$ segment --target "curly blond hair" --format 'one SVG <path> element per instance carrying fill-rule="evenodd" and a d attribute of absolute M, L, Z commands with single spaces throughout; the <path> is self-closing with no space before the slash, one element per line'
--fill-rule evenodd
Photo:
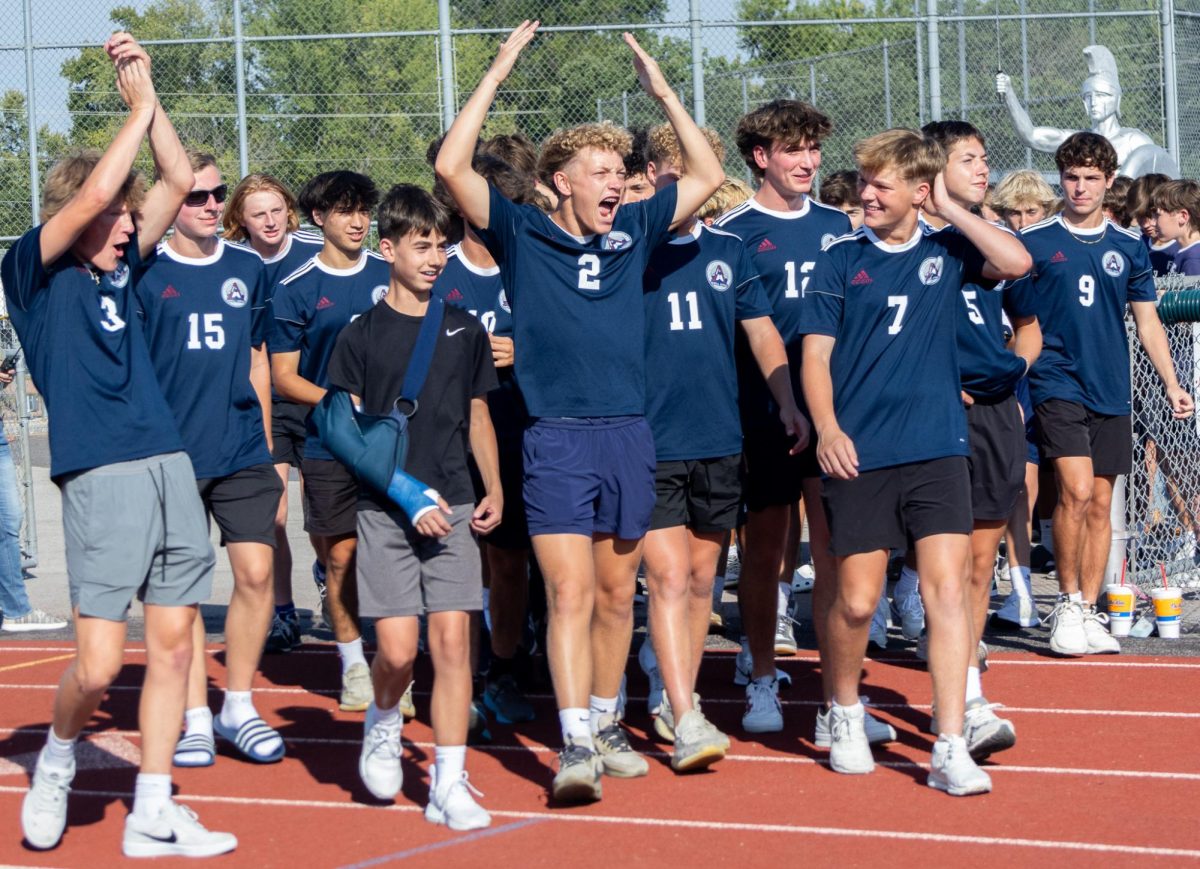
<path fill-rule="evenodd" d="M 666 122 L 651 128 L 648 133 L 647 146 L 647 161 L 655 163 L 657 168 L 670 163 L 682 172 L 683 168 L 682 156 L 677 135 L 673 127 Z M 724 163 L 726 155 L 725 147 L 719 135 L 715 130 L 705 127 L 700 130 L 720 162 Z"/>
<path fill-rule="evenodd" d="M 630 154 L 632 149 L 632 136 L 627 130 L 608 121 L 578 125 L 572 128 L 555 130 L 543 143 L 538 163 L 538 176 L 549 188 L 554 189 L 553 177 L 580 152 L 587 148 L 613 152 L 623 158 Z"/>
<path fill-rule="evenodd" d="M 1025 169 L 1012 172 L 1002 179 L 991 195 L 994 209 L 1002 213 L 1017 209 L 1021 206 L 1031 204 L 1038 204 L 1049 214 L 1054 211 L 1058 200 L 1052 188 L 1036 170 Z"/>
<path fill-rule="evenodd" d="M 698 210 L 696 217 L 702 221 L 718 217 L 749 199 L 753 196 L 753 190 L 743 181 L 734 177 L 727 177 L 720 186 Z"/>
<path fill-rule="evenodd" d="M 43 184 L 40 219 L 44 223 L 60 211 L 76 194 L 82 187 L 103 156 L 103 152 L 93 147 L 72 151 L 55 163 L 48 173 Z M 139 171 L 131 170 L 118 194 L 130 211 L 136 213 L 140 208 L 145 197 L 146 189 L 145 179 Z"/>

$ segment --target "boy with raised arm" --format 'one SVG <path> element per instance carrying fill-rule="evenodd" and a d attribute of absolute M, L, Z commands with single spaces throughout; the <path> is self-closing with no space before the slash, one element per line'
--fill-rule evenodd
<path fill-rule="evenodd" d="M 51 726 L 22 806 L 21 825 L 27 843 L 38 850 L 56 847 L 64 832 L 77 741 L 122 666 L 128 608 L 135 595 L 144 602 L 146 667 L 140 699 L 141 762 L 122 843 L 125 856 L 209 856 L 233 850 L 238 842 L 231 834 L 206 831 L 192 811 L 172 800 L 171 757 L 182 717 L 196 608 L 211 592 L 214 557 L 192 467 L 153 370 L 143 330 L 137 325 L 132 292 L 193 184 L 187 156 L 156 97 L 147 54 L 128 33 L 116 33 L 104 45 L 116 65 L 118 90 L 131 112 L 105 152 L 85 151 L 64 158 L 47 174 L 40 224 L 23 235 L 5 256 L 0 268 L 9 313 L 50 416 L 51 476 L 61 489 L 68 578 L 75 618 L 77 653 L 59 683 Z M 141 178 L 132 168 L 142 141 L 147 135 L 160 179 L 144 197 Z"/>
<path fill-rule="evenodd" d="M 961 399 L 956 334 L 963 281 L 992 282 L 1025 275 L 1030 259 L 1017 237 L 978 218 L 948 197 L 941 175 L 946 157 L 937 143 L 910 130 L 891 130 L 858 142 L 854 149 L 865 216 L 864 227 L 827 245 L 821 255 L 800 324 L 804 339 L 803 385 L 818 438 L 817 458 L 827 476 L 823 486 L 837 568 L 836 595 L 828 621 L 824 661 L 833 681 L 830 766 L 841 773 L 864 774 L 874 769 L 858 688 L 871 618 L 881 594 L 889 551 L 915 539 L 929 634 L 929 663 L 940 728 L 927 784 L 955 795 L 988 792 L 992 782 L 970 757 L 962 735 L 968 660 L 974 650 L 965 575 L 972 524 L 966 419 Z M 917 220 L 921 209 L 950 225 L 938 231 Z"/>
<path fill-rule="evenodd" d="M 526 432 L 524 496 L 533 547 L 546 580 L 549 609 L 548 653 L 564 741 L 552 791 L 562 801 L 596 800 L 601 796 L 600 772 L 619 777 L 646 775 L 649 764 L 633 751 L 617 719 L 618 695 L 631 639 L 636 572 L 654 504 L 655 445 L 645 418 L 642 276 L 651 251 L 704 202 L 724 178 L 719 162 L 650 56 L 626 33 L 642 87 L 664 107 L 690 171 L 679 183 L 638 204 L 621 205 L 629 134 L 609 124 L 590 124 L 554 133 L 543 145 L 539 173 L 560 199 L 550 216 L 533 207 L 512 205 L 471 168 L 474 145 L 495 94 L 539 25 L 528 20 L 513 31 L 446 136 L 435 165 L 436 172 L 501 267 L 514 316 L 515 371 L 534 422 Z"/>

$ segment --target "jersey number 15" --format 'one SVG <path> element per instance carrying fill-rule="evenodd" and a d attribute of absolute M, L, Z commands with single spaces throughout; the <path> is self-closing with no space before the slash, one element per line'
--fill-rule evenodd
<path fill-rule="evenodd" d="M 217 351 L 225 346 L 225 333 L 222 323 L 223 314 L 217 313 L 207 313 L 203 315 L 203 345 L 201 341 L 201 314 L 193 313 L 188 316 L 189 330 L 188 334 L 187 349 L 196 350 L 206 347 Z"/>

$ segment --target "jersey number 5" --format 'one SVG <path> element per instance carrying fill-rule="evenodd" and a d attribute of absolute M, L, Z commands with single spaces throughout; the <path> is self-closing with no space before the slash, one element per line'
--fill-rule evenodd
<path fill-rule="evenodd" d="M 962 295 L 968 310 L 968 315 L 970 322 L 976 325 L 985 325 L 985 320 L 975 300 L 978 294 L 977 290 L 963 290 Z"/>
<path fill-rule="evenodd" d="M 225 344 L 225 332 L 222 325 L 222 313 L 205 313 L 203 317 L 203 345 L 209 349 L 220 350 Z M 188 315 L 189 331 L 189 337 L 186 347 L 190 350 L 197 350 L 202 348 L 200 332 L 200 314 L 193 313 Z"/>
<path fill-rule="evenodd" d="M 599 275 L 601 267 L 600 259 L 597 254 L 582 254 L 577 261 L 580 267 L 578 279 L 578 289 L 596 291 L 600 289 Z"/>

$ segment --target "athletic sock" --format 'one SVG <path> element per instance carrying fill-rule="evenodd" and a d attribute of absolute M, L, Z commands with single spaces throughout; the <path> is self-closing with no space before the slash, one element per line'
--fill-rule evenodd
<path fill-rule="evenodd" d="M 211 740 L 213 736 L 213 716 L 211 711 L 206 705 L 185 710 L 184 717 L 184 730 L 185 736 L 202 735 Z M 201 764 L 210 760 L 209 752 L 195 750 L 193 751 L 177 751 L 174 756 L 177 763 L 186 764 Z"/>
<path fill-rule="evenodd" d="M 260 717 L 253 703 L 251 691 L 239 692 L 226 691 L 223 705 L 219 716 L 222 727 L 234 734 L 247 722 Z M 277 736 L 256 742 L 252 752 L 259 757 L 269 757 L 282 747 L 282 738 Z"/>
<path fill-rule="evenodd" d="M 1039 525 L 1041 536 L 1041 545 L 1052 555 L 1054 554 L 1053 543 L 1052 520 L 1039 520 Z"/>
<path fill-rule="evenodd" d="M 1027 599 L 1032 597 L 1030 585 L 1030 567 L 1010 565 L 1009 571 L 1009 575 L 1012 591 L 1020 597 Z"/>
<path fill-rule="evenodd" d="M 570 707 L 559 710 L 560 725 L 562 732 L 564 743 L 571 741 L 590 747 L 592 746 L 592 734 L 589 709 L 580 707 Z"/>
<path fill-rule="evenodd" d="M 1075 603 L 1083 604 L 1083 597 L 1081 591 L 1076 591 L 1067 595 L 1068 600 Z"/>
<path fill-rule="evenodd" d="M 589 695 L 589 717 L 590 731 L 593 735 L 598 732 L 600 720 L 606 716 L 615 716 L 618 706 L 618 697 L 605 698 Z"/>
<path fill-rule="evenodd" d="M 782 616 L 787 614 L 790 596 L 790 584 L 780 582 L 779 586 L 777 602 L 777 615 Z"/>
<path fill-rule="evenodd" d="M 435 762 L 437 789 L 439 795 L 444 795 L 451 785 L 461 779 L 464 770 L 466 745 L 447 746 L 435 745 Z"/>
<path fill-rule="evenodd" d="M 69 740 L 60 739 L 51 727 L 48 733 L 46 745 L 42 753 L 42 760 L 46 765 L 59 769 L 70 769 L 74 764 L 77 737 Z"/>
<path fill-rule="evenodd" d="M 136 778 L 133 808 L 133 814 L 141 820 L 153 821 L 171 800 L 172 792 L 172 780 L 170 774 L 155 774 L 139 773 Z"/>
<path fill-rule="evenodd" d="M 982 697 L 982 689 L 981 684 L 980 671 L 977 666 L 969 666 L 967 672 L 967 676 L 965 700 L 968 704 L 974 699 Z"/>
<path fill-rule="evenodd" d="M 900 576 L 894 588 L 893 595 L 893 600 L 898 602 L 905 599 L 914 594 L 919 594 L 919 576 L 916 570 L 906 565 L 901 568 Z"/>
<path fill-rule="evenodd" d="M 363 649 L 363 639 L 360 637 L 347 643 L 337 642 L 337 647 L 342 666 L 342 670 L 343 676 L 353 665 L 361 663 L 365 666 L 367 664 Z"/>

